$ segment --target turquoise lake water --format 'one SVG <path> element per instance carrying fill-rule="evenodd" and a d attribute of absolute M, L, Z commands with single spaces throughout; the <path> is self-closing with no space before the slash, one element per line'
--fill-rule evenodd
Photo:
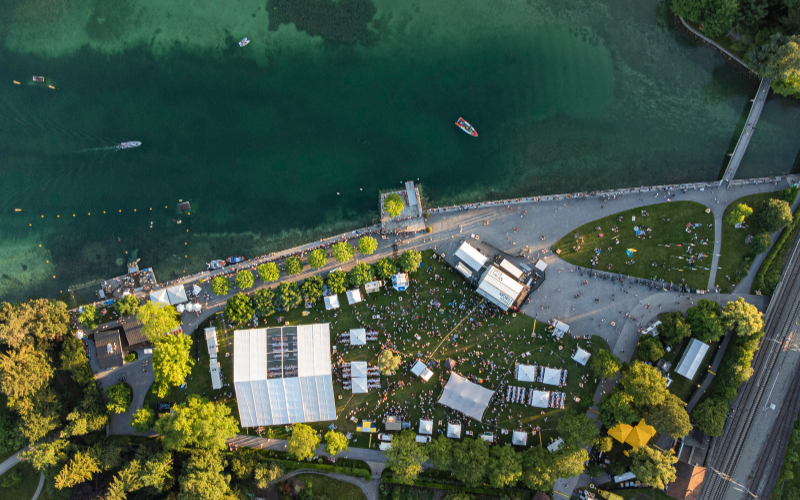
<path fill-rule="evenodd" d="M 137 257 L 163 280 L 204 268 L 203 262 L 236 254 L 253 256 L 375 221 L 378 191 L 418 179 L 428 204 L 660 183 L 716 179 L 738 137 L 758 83 L 677 29 L 663 2 L 639 0 L 442 1 L 405 3 L 371 0 L 112 1 L 0 0 L 0 131 L 0 299 L 19 299 L 31 295 L 54 296 L 71 286 L 124 273 L 124 262 Z M 789 172 L 798 165 L 800 105 L 773 95 L 767 104 L 738 176 L 749 177 Z M 478 139 L 465 135 L 453 123 L 461 115 L 479 131 Z M 106 148 L 130 139 L 142 141 L 142 147 L 124 152 Z M 179 199 L 191 202 L 191 214 L 178 214 Z M 45 75 L 46 84 L 33 84 L 32 75 Z M 245 35 L 253 41 L 243 49 L 236 44 Z"/>

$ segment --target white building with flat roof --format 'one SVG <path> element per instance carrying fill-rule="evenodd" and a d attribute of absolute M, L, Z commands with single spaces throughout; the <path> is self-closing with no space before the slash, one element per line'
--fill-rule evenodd
<path fill-rule="evenodd" d="M 710 346 L 693 337 L 679 362 L 675 372 L 691 380 L 693 379 L 705 356 Z"/>
<path fill-rule="evenodd" d="M 486 263 L 488 259 L 485 255 L 481 254 L 478 250 L 468 243 L 464 242 L 455 253 L 455 256 L 475 271 L 480 271 Z"/>
<path fill-rule="evenodd" d="M 477 290 L 478 293 L 499 307 L 503 310 L 507 310 L 512 306 L 524 289 L 524 285 L 515 280 L 495 266 L 490 266 L 484 273 L 481 278 Z"/>

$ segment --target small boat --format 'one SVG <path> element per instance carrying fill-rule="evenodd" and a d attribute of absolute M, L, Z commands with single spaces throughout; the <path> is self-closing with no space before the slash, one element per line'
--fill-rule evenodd
<path fill-rule="evenodd" d="M 118 147 L 120 149 L 128 149 L 137 147 L 141 146 L 142 143 L 138 141 L 132 141 L 128 142 L 124 142 L 119 144 Z"/>
<path fill-rule="evenodd" d="M 220 269 L 226 265 L 226 261 L 222 260 L 213 260 L 215 261 L 208 262 L 207 265 L 208 270 L 215 270 Z"/>
<path fill-rule="evenodd" d="M 246 259 L 242 256 L 233 256 L 226 259 L 229 264 L 233 264 L 241 262 L 245 260 Z"/>
<path fill-rule="evenodd" d="M 22 212 L 23 210 L 24 209 L 16 208 L 13 210 L 16 212 Z"/>
<path fill-rule="evenodd" d="M 13 83 L 17 85 L 21 85 L 21 82 L 14 80 L 13 79 Z"/>
<path fill-rule="evenodd" d="M 456 123 L 456 125 L 460 128 L 466 133 L 476 138 L 478 135 L 476 131 L 467 121 L 460 117 Z"/>
<path fill-rule="evenodd" d="M 33 76 L 32 80 L 35 82 L 37 82 L 41 83 L 45 81 L 45 77 L 43 76 Z"/>
<path fill-rule="evenodd" d="M 250 40 L 246 37 L 239 42 L 239 46 L 242 47 L 243 47 L 249 44 L 250 42 Z"/>

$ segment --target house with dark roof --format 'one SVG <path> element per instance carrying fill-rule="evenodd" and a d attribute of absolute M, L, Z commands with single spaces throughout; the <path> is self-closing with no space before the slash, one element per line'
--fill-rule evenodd
<path fill-rule="evenodd" d="M 119 332 L 120 331 L 116 329 L 94 333 L 94 340 L 96 349 L 98 366 L 102 369 L 105 370 L 123 366 L 123 356 L 124 358 L 122 343 Z"/>

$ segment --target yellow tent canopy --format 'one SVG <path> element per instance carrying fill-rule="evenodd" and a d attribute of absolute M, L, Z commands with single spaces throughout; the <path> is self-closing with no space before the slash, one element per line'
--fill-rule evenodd
<path fill-rule="evenodd" d="M 632 432 L 633 428 L 632 426 L 618 422 L 618 425 L 611 429 L 608 433 L 609 435 L 621 443 L 624 443 L 631 432 Z"/>
<path fill-rule="evenodd" d="M 647 425 L 643 418 L 632 430 L 625 441 L 628 444 L 635 448 L 646 445 L 650 438 L 652 438 L 657 433 L 653 426 Z"/>

